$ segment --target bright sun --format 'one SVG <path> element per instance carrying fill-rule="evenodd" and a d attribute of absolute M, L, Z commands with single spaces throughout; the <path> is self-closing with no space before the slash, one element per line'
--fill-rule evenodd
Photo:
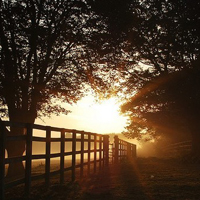
<path fill-rule="evenodd" d="M 116 121 L 120 116 L 118 110 L 119 110 L 119 106 L 116 104 L 115 99 L 109 99 L 107 100 L 106 100 L 99 104 L 95 104 L 94 107 L 94 112 L 96 112 L 96 114 L 95 114 L 98 120 L 102 123 L 115 123 Z"/>
<path fill-rule="evenodd" d="M 123 131 L 125 126 L 126 126 L 126 118 L 120 115 L 119 112 L 119 105 L 114 97 L 107 100 L 105 100 L 99 103 L 95 102 L 95 100 L 93 96 L 88 96 L 79 101 L 78 103 L 71 106 L 66 104 L 67 109 L 71 110 L 72 112 L 67 115 L 56 116 L 52 116 L 52 118 L 50 119 L 45 119 L 45 125 L 47 125 L 65 128 L 81 130 L 98 133 L 119 133 Z M 37 123 L 44 124 L 41 120 L 37 120 Z"/>
<path fill-rule="evenodd" d="M 92 128 L 92 131 L 102 133 L 119 133 L 123 131 L 124 127 L 126 124 L 126 118 L 120 115 L 119 112 L 119 105 L 116 100 L 115 98 L 111 98 L 107 100 L 105 100 L 99 103 L 95 103 L 89 104 L 87 104 L 91 106 L 87 107 L 85 103 L 85 105 L 87 110 L 85 113 L 85 117 L 89 122 L 87 126 L 87 130 L 89 127 L 90 131 Z"/>

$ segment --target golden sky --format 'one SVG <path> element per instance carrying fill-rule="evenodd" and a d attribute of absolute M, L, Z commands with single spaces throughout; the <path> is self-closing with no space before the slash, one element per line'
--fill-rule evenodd
<path fill-rule="evenodd" d="M 117 103 L 116 99 L 112 98 L 107 100 L 105 100 L 100 103 L 95 102 L 95 101 L 94 97 L 90 96 L 86 96 L 88 97 L 85 97 L 76 104 L 72 105 L 72 106 L 67 104 L 63 106 L 72 111 L 72 112 L 67 115 L 56 116 L 52 116 L 49 120 L 48 118 L 44 119 L 44 122 L 38 119 L 37 119 L 35 123 L 45 125 L 64 128 L 74 129 L 81 130 L 98 133 L 119 133 L 123 131 L 124 127 L 126 124 L 126 118 L 120 115 L 119 112 L 119 103 Z"/>

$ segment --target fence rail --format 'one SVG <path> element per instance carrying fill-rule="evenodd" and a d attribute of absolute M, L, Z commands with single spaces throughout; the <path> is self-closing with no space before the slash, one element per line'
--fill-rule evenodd
<path fill-rule="evenodd" d="M 176 157 L 183 156 L 191 152 L 192 148 L 192 141 L 190 140 L 186 141 L 184 141 L 175 143 L 168 145 L 164 148 L 163 149 L 164 155 L 167 157 L 173 157 L 171 158 Z"/>
<path fill-rule="evenodd" d="M 109 165 L 110 150 L 109 145 L 109 136 L 107 135 L 88 132 L 71 129 L 66 129 L 34 124 L 14 123 L 7 121 L 1 121 L 0 124 L 0 199 L 5 200 L 5 189 L 20 184 L 25 184 L 24 190 L 26 195 L 30 195 L 31 185 L 32 181 L 43 178 L 47 187 L 50 183 L 50 179 L 52 175 L 59 174 L 60 184 L 64 183 L 66 177 L 65 174 L 66 171 L 71 171 L 71 180 L 74 181 L 77 176 L 83 177 L 85 168 L 87 167 L 86 174 L 94 173 L 101 168 Z M 129 157 L 136 157 L 136 146 L 125 141 L 121 140 L 116 137 L 114 143 L 112 150 L 112 160 L 116 163 L 126 156 Z M 8 181 L 6 175 L 5 166 L 17 162 L 25 162 L 25 169 L 24 176 L 15 180 Z M 6 158 L 6 144 L 11 141 L 25 141 L 25 152 L 22 156 Z M 44 173 L 40 174 L 33 174 L 32 162 L 41 159 L 45 161 L 44 168 Z M 45 144 L 45 154 L 33 154 L 33 145 L 35 142 Z M 25 135 L 18 135 L 12 136 L 8 135 L 8 130 L 12 127 L 23 128 L 25 131 Z M 51 171 L 51 161 L 55 158 L 59 158 L 59 170 Z M 55 143 L 59 143 L 59 152 L 52 152 L 52 145 Z M 43 136 L 38 136 L 37 131 L 43 131 Z M 66 164 L 66 160 L 69 156 L 70 164 Z M 78 168 L 79 172 L 75 170 Z"/>

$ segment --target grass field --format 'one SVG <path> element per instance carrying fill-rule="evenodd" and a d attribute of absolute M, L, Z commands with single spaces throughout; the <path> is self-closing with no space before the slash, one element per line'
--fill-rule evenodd
<path fill-rule="evenodd" d="M 74 182 L 67 182 L 62 185 L 58 184 L 59 180 L 55 176 L 50 187 L 46 188 L 43 181 L 34 182 L 29 200 L 69 200 L 73 199 L 84 200 L 200 200 L 200 164 L 187 164 L 174 160 L 165 160 L 153 158 L 146 158 L 144 159 L 140 158 L 135 162 L 125 162 L 119 165 L 110 165 L 109 167 L 83 179 L 78 179 Z M 23 186 L 17 186 L 17 187 L 7 190 L 7 200 L 28 199 L 23 196 Z"/>

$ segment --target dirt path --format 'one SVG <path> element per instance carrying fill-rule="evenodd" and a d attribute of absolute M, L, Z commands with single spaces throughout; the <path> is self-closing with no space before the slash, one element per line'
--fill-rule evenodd
<path fill-rule="evenodd" d="M 167 161 L 155 159 L 139 159 L 137 163 L 131 162 L 122 164 L 117 166 L 113 165 L 87 178 L 71 183 L 63 184 L 65 185 L 52 184 L 50 188 L 46 188 L 41 185 L 33 187 L 30 199 L 33 200 L 71 200 L 75 199 L 80 200 L 200 200 L 200 164 L 184 164 L 171 161 Z M 27 199 L 17 196 L 20 195 L 20 187 L 17 189 L 13 189 L 10 193 L 8 200 Z M 18 191 L 19 194 L 12 195 Z"/>

